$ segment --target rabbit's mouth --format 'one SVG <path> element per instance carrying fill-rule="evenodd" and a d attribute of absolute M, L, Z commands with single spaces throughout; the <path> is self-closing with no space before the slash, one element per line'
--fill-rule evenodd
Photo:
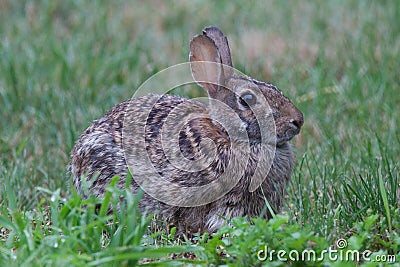
<path fill-rule="evenodd" d="M 276 147 L 282 147 L 282 146 L 293 138 L 293 135 L 292 137 L 286 136 L 282 136 L 284 137 L 278 137 L 277 136 Z"/>
<path fill-rule="evenodd" d="M 293 124 L 283 133 L 285 134 L 279 135 L 277 136 L 276 145 L 278 147 L 282 146 L 287 142 L 289 141 L 300 132 L 300 127 L 294 124 Z"/>

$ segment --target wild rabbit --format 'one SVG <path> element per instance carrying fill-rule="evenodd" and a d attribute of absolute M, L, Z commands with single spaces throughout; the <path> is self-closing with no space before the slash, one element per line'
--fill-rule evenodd
<path fill-rule="evenodd" d="M 216 232 L 226 220 L 235 216 L 271 216 L 271 211 L 267 207 L 266 202 L 276 211 L 280 209 L 285 186 L 290 178 L 294 163 L 294 154 L 288 141 L 298 134 L 303 123 L 303 115 L 277 87 L 269 83 L 258 81 L 242 74 L 238 74 L 232 67 L 232 62 L 227 39 L 217 27 L 208 27 L 203 30 L 203 34 L 195 36 L 190 43 L 190 67 L 193 79 L 208 92 L 208 103 L 172 95 L 157 95 L 151 94 L 133 98 L 115 106 L 101 118 L 93 122 L 82 135 L 71 152 L 71 162 L 68 170 L 73 175 L 75 187 L 81 192 L 82 179 L 96 177 L 89 190 L 98 197 L 104 196 L 106 186 L 115 175 L 120 176 L 119 186 L 124 187 L 128 169 L 132 174 L 131 189 L 136 193 L 141 187 L 145 192 L 139 205 L 142 210 L 157 212 L 160 217 L 175 225 L 180 233 L 203 231 Z"/>

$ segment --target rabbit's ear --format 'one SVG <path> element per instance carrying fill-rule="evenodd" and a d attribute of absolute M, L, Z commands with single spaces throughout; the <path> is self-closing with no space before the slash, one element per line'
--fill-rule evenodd
<path fill-rule="evenodd" d="M 209 38 L 204 35 L 198 35 L 193 38 L 190 43 L 190 56 L 191 68 L 192 74 L 196 82 L 205 89 L 206 89 L 211 97 L 218 95 L 218 90 L 220 86 L 224 80 L 222 70 L 222 64 L 221 57 L 217 48 L 213 41 Z"/>
<path fill-rule="evenodd" d="M 218 28 L 214 26 L 206 27 L 203 31 L 203 35 L 205 35 L 211 39 L 214 42 L 221 57 L 222 64 L 226 65 L 228 66 L 223 66 L 224 72 L 224 78 L 226 79 L 231 77 L 233 73 L 233 68 L 230 50 L 228 42 L 227 37 L 223 35 L 222 31 Z"/>

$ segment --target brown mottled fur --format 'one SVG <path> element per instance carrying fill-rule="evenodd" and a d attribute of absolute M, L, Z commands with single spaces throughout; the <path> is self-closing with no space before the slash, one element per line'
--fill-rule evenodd
<path fill-rule="evenodd" d="M 145 148 L 152 164 L 160 175 L 169 181 L 184 186 L 200 186 L 216 180 L 225 170 L 230 159 L 242 157 L 241 152 L 250 144 L 249 162 L 238 162 L 236 167 L 244 170 L 244 174 L 230 191 L 219 199 L 204 205 L 193 207 L 182 207 L 168 205 L 157 200 L 145 193 L 140 203 L 141 208 L 152 212 L 158 211 L 159 215 L 177 226 L 180 232 L 215 231 L 225 222 L 223 218 L 231 218 L 235 216 L 258 216 L 267 210 L 265 217 L 270 216 L 265 204 L 265 197 L 276 211 L 280 210 L 284 188 L 290 177 L 294 163 L 294 155 L 289 140 L 298 133 L 303 123 L 303 115 L 274 85 L 258 81 L 246 76 L 234 74 L 230 69 L 224 67 L 218 72 L 207 78 L 219 80 L 223 86 L 205 83 L 201 83 L 203 77 L 208 75 L 203 69 L 194 67 L 193 75 L 200 85 L 206 89 L 211 99 L 216 99 L 223 102 L 238 114 L 244 124 L 231 127 L 245 127 L 250 140 L 244 141 L 238 136 L 229 136 L 226 130 L 217 121 L 218 107 L 211 103 L 207 105 L 193 100 L 171 95 L 149 95 L 131 99 L 115 106 L 100 119 L 95 121 L 82 135 L 71 152 L 71 163 L 68 171 L 73 175 L 75 187 L 80 190 L 83 177 L 92 177 L 96 172 L 98 176 L 90 188 L 94 195 L 102 198 L 106 186 L 114 175 L 121 176 L 119 186 L 123 187 L 128 170 L 123 147 L 135 147 L 138 141 L 136 137 L 128 132 L 122 140 L 124 120 L 128 118 L 130 127 L 145 127 Z M 166 121 L 166 116 L 181 103 L 188 103 L 196 110 L 202 113 L 203 117 L 189 120 L 179 133 L 179 149 L 187 160 L 197 160 L 203 156 L 201 148 L 202 140 L 212 140 L 215 145 L 217 153 L 206 168 L 198 171 L 190 172 L 173 167 L 163 152 L 161 137 L 163 127 L 174 121 Z M 266 131 L 271 129 L 261 129 L 253 113 L 239 102 L 238 94 L 259 89 L 271 108 L 276 128 L 276 149 L 272 165 L 268 173 L 261 174 L 265 180 L 254 192 L 249 191 L 250 180 L 255 170 L 260 159 L 268 156 L 261 153 L 261 131 Z M 191 62 L 210 61 L 231 66 L 230 50 L 226 38 L 218 28 L 210 27 L 204 30 L 203 35 L 195 36 L 191 42 Z M 145 167 L 138 166 L 134 171 L 145 177 L 148 171 Z M 131 189 L 136 192 L 140 186 L 132 179 Z M 147 118 L 144 110 L 152 110 Z M 225 88 L 232 88 L 231 92 Z"/>

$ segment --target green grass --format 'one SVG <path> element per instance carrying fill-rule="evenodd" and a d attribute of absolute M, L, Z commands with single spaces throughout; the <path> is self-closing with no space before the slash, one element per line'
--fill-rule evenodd
<path fill-rule="evenodd" d="M 309 247 L 321 252 L 341 237 L 348 241 L 348 249 L 370 250 L 375 253 L 396 255 L 400 265 L 400 155 L 399 113 L 400 93 L 400 1 L 268 1 L 218 1 L 214 2 L 152 1 L 22 1 L 0 0 L 0 156 L 0 264 L 48 266 L 60 265 L 130 265 L 149 261 L 160 264 L 187 264 L 192 257 L 198 264 L 259 265 L 256 254 L 265 245 L 272 249 L 299 250 Z M 132 96 L 136 88 L 154 73 L 167 67 L 188 60 L 188 40 L 210 24 L 218 25 L 229 38 L 234 66 L 254 77 L 275 83 L 304 113 L 305 123 L 301 133 L 294 141 L 298 162 L 288 189 L 283 214 L 271 221 L 255 220 L 253 226 L 240 219 L 234 222 L 235 228 L 226 227 L 209 240 L 204 236 L 198 236 L 197 241 L 177 241 L 172 233 L 145 234 L 150 218 L 137 212 L 135 197 L 128 192 L 119 192 L 128 196 L 122 212 L 111 215 L 95 214 L 94 204 L 104 200 L 83 200 L 75 193 L 65 173 L 70 151 L 79 136 L 92 120 L 100 117 L 114 105 Z M 109 202 L 116 201 L 116 189 L 111 186 Z M 191 96 L 205 94 L 200 90 L 185 93 Z M 276 266 L 286 264 L 275 259 Z M 329 259 L 314 264 L 330 263 Z"/>

